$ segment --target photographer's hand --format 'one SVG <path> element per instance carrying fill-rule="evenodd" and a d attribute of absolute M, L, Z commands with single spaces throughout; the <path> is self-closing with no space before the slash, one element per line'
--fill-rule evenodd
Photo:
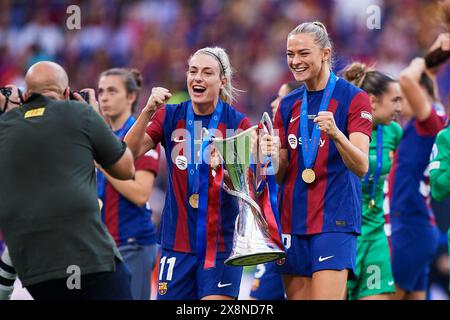
<path fill-rule="evenodd" d="M 11 89 L 11 94 L 7 97 L 2 96 L 2 101 L 0 104 L 1 111 L 6 112 L 11 110 L 21 105 L 22 101 L 20 96 L 18 87 L 15 85 L 9 84 L 4 87 L 6 87 Z"/>
<path fill-rule="evenodd" d="M 75 92 L 74 93 L 74 97 L 78 100 L 82 102 L 85 102 L 92 106 L 95 111 L 99 114 L 101 114 L 98 102 L 96 98 L 95 90 L 91 88 L 85 88 L 79 91 L 82 92 L 87 92 L 89 96 L 89 101 L 85 101 L 81 95 L 79 93 Z"/>
<path fill-rule="evenodd" d="M 0 93 L 0 114 L 1 114 L 6 111 L 6 107 L 8 106 L 5 106 L 6 101 L 7 101 L 5 96 L 4 95 Z"/>

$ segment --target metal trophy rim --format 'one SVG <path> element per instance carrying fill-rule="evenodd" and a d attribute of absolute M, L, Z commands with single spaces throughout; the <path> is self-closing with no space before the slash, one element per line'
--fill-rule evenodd
<path fill-rule="evenodd" d="M 240 255 L 229 258 L 224 261 L 225 264 L 231 266 L 252 266 L 266 263 L 278 260 L 286 257 L 286 254 L 283 250 L 278 252 L 272 252 L 260 253 Z M 261 257 L 261 259 L 253 260 L 258 257 Z"/>

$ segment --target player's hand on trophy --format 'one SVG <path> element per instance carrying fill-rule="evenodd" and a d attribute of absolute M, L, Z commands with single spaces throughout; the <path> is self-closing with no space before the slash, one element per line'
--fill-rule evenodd
<path fill-rule="evenodd" d="M 269 156 L 273 158 L 278 158 L 279 154 L 280 146 L 280 140 L 278 136 L 273 136 L 266 132 L 260 136 L 260 149 L 263 156 Z"/>
<path fill-rule="evenodd" d="M 211 168 L 215 170 L 221 165 L 222 161 L 220 154 L 217 150 L 213 145 L 210 145 L 210 164 Z"/>
<path fill-rule="evenodd" d="M 154 87 L 150 96 L 144 109 L 145 111 L 150 113 L 152 114 L 161 107 L 169 100 L 172 95 L 168 89 L 161 87 Z"/>
<path fill-rule="evenodd" d="M 315 119 L 314 117 L 314 121 L 318 126 L 321 131 L 323 131 L 332 139 L 336 138 L 339 134 L 339 130 L 335 122 L 333 113 L 328 111 L 321 111 L 321 113 L 320 111 Z"/>

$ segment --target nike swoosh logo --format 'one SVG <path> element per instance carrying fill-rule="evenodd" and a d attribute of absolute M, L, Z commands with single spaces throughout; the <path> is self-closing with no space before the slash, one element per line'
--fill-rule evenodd
<path fill-rule="evenodd" d="M 316 115 L 308 115 L 308 120 L 314 120 L 316 117 Z M 296 120 L 300 117 L 300 115 L 298 116 L 290 119 L 290 123 L 294 122 Z"/>
<path fill-rule="evenodd" d="M 333 256 L 324 257 L 320 256 L 318 260 L 320 262 L 322 262 L 329 259 L 335 257 Z"/>
<path fill-rule="evenodd" d="M 394 283 L 394 281 L 389 281 L 388 284 L 390 286 L 392 286 Z"/>
<path fill-rule="evenodd" d="M 232 283 L 222 284 L 219 282 L 217 286 L 220 288 L 232 285 Z"/>
<path fill-rule="evenodd" d="M 291 117 L 290 122 L 291 123 L 298 119 L 300 116 L 301 115 L 298 116 L 294 118 Z"/>

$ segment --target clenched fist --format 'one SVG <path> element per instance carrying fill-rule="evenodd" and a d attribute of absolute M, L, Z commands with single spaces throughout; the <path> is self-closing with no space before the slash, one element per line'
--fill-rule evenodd
<path fill-rule="evenodd" d="M 333 139 L 337 137 L 339 133 L 339 130 L 335 122 L 333 113 L 328 111 L 320 111 L 314 121 L 318 126 L 320 130 L 325 132 L 331 139 Z"/>
<path fill-rule="evenodd" d="M 152 92 L 147 102 L 147 104 L 144 109 L 146 111 L 150 113 L 153 113 L 161 107 L 169 100 L 172 95 L 168 89 L 161 87 L 154 87 L 156 88 L 152 88 Z"/>

